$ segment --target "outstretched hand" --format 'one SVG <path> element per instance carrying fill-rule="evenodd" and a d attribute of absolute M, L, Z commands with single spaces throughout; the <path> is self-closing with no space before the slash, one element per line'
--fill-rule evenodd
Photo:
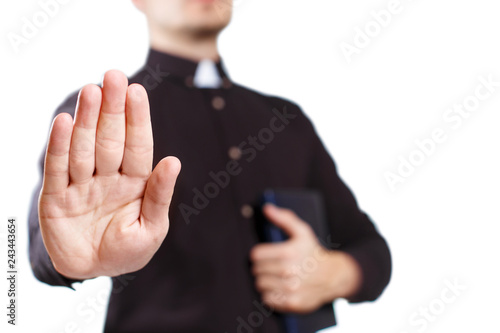
<path fill-rule="evenodd" d="M 69 114 L 63 113 L 58 115 L 53 122 L 46 154 L 43 184 L 39 200 L 39 218 L 43 240 L 49 255 L 57 271 L 67 277 L 75 279 L 84 279 L 99 276 L 116 276 L 141 269 L 148 263 L 163 241 L 169 229 L 168 212 L 176 180 L 180 170 L 180 161 L 174 157 L 165 157 L 152 172 L 153 154 L 153 139 L 147 91 L 139 84 L 128 85 L 126 75 L 113 69 L 105 74 L 102 89 L 95 85 L 87 85 L 80 91 L 74 122 Z"/>

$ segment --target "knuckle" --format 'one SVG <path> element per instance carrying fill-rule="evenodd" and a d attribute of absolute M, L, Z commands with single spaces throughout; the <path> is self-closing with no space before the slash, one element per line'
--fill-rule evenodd
<path fill-rule="evenodd" d="M 96 137 L 97 138 L 96 143 L 96 147 L 107 150 L 114 150 L 123 148 L 124 144 L 123 140 L 120 139 L 109 135 L 100 134 L 98 133 Z"/>
<path fill-rule="evenodd" d="M 258 246 L 255 246 L 257 247 L 253 247 L 250 251 L 250 253 L 249 255 L 251 260 L 253 261 L 257 261 L 260 256 L 260 250 Z"/>
<path fill-rule="evenodd" d="M 154 151 L 152 145 L 135 144 L 127 143 L 126 142 L 125 148 L 127 152 L 131 154 L 139 157 L 150 154 Z"/>
<path fill-rule="evenodd" d="M 283 279 L 289 279 L 293 277 L 294 275 L 293 268 L 291 267 L 283 267 L 280 273 L 280 277 Z"/>
<path fill-rule="evenodd" d="M 290 260 L 296 258 L 297 256 L 297 251 L 294 247 L 290 246 L 285 248 L 284 248 L 282 252 L 282 258 L 286 260 Z"/>
<path fill-rule="evenodd" d="M 86 140 L 82 141 L 78 141 L 74 143 L 71 149 L 71 155 L 70 153 L 71 158 L 74 162 L 81 161 L 85 161 L 91 158 L 93 158 L 94 153 L 93 144 L 89 141 L 91 140 Z"/>
<path fill-rule="evenodd" d="M 260 275 L 263 270 L 262 271 L 262 266 L 258 264 L 253 264 L 251 268 L 252 273 L 255 277 L 256 276 Z"/>
<path fill-rule="evenodd" d="M 293 312 L 299 311 L 301 303 L 299 298 L 294 295 L 288 295 L 284 301 L 284 305 L 287 310 Z"/>
<path fill-rule="evenodd" d="M 126 103 L 125 99 L 116 99 L 118 100 L 114 100 L 111 104 L 111 108 L 115 110 L 125 110 L 126 104 Z"/>
<path fill-rule="evenodd" d="M 263 283 L 263 279 L 259 278 L 258 277 L 255 281 L 255 285 L 257 290 L 260 292 L 264 291 L 265 289 L 265 284 Z"/>
<path fill-rule="evenodd" d="M 299 288 L 299 284 L 297 280 L 294 278 L 289 278 L 285 280 L 285 287 L 286 291 L 293 294 L 293 293 L 297 292 Z"/>

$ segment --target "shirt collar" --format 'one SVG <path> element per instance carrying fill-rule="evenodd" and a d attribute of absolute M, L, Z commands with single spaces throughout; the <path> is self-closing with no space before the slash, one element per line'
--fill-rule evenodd
<path fill-rule="evenodd" d="M 221 58 L 216 62 L 206 59 L 198 62 L 168 53 L 161 52 L 150 48 L 146 63 L 146 67 L 156 71 L 160 71 L 181 80 L 187 87 L 208 88 L 230 88 L 232 85 L 222 60 Z"/>

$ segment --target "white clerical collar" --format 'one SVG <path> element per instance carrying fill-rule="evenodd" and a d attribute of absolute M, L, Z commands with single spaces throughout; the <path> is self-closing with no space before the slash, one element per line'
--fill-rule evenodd
<path fill-rule="evenodd" d="M 193 79 L 193 83 L 195 87 L 200 88 L 219 88 L 222 84 L 222 79 L 220 76 L 215 63 L 209 59 L 204 59 L 199 62 Z"/>

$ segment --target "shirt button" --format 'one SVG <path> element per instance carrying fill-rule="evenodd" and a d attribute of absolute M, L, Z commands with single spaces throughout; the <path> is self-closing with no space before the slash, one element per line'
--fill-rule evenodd
<path fill-rule="evenodd" d="M 241 158 L 242 154 L 242 153 L 241 149 L 235 146 L 229 148 L 228 153 L 229 158 L 233 160 L 238 160 Z"/>
<path fill-rule="evenodd" d="M 212 105 L 214 109 L 218 110 L 222 110 L 225 106 L 225 101 L 222 97 L 218 96 L 217 96 L 212 99 Z"/>
<path fill-rule="evenodd" d="M 241 208 L 241 215 L 245 218 L 249 219 L 249 218 L 253 217 L 254 212 L 252 207 L 250 205 L 246 204 L 244 204 Z"/>

